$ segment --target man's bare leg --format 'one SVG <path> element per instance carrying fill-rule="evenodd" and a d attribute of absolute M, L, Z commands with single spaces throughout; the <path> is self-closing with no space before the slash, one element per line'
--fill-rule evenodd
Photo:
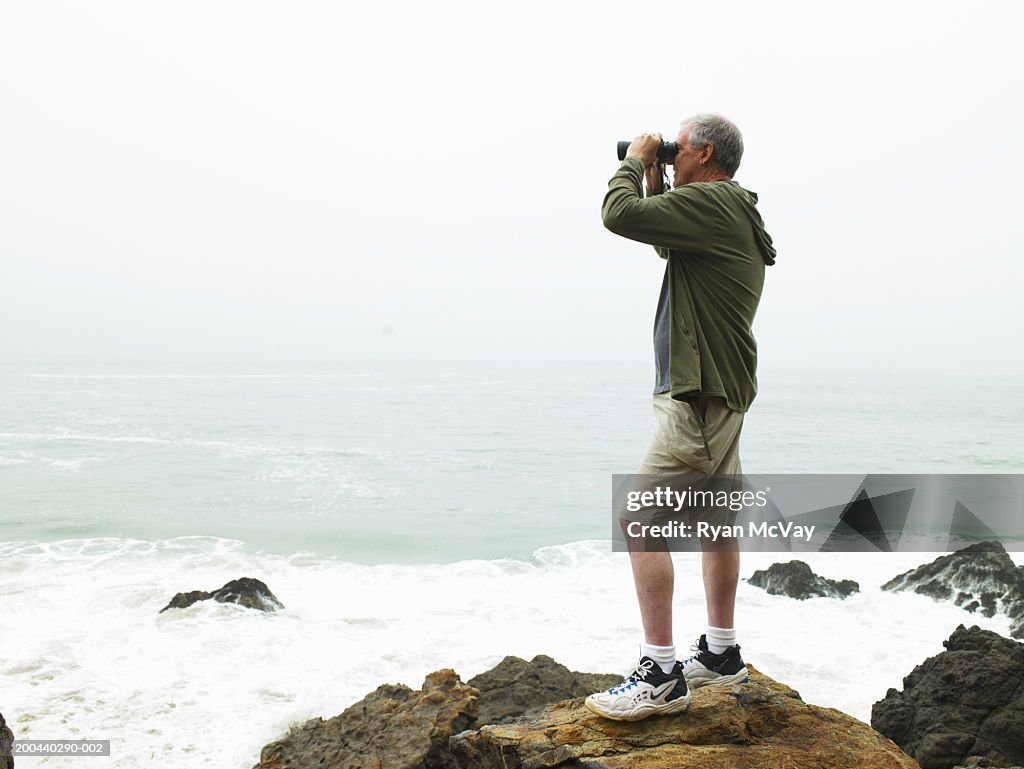
<path fill-rule="evenodd" d="M 708 625 L 721 628 L 733 628 L 735 603 L 738 581 L 740 553 L 738 549 L 709 549 L 702 551 L 702 570 L 706 601 Z"/>
<path fill-rule="evenodd" d="M 684 662 L 683 671 L 689 687 L 694 689 L 707 685 L 719 685 L 747 682 L 748 672 L 740 656 L 733 623 L 738 579 L 740 554 L 737 546 L 720 543 L 707 543 L 702 540 L 702 572 L 705 589 L 708 623 L 707 633 L 705 637 L 706 646 L 698 645 L 698 653 Z"/>
<path fill-rule="evenodd" d="M 671 554 L 666 551 L 642 551 L 630 550 L 630 558 L 646 643 L 657 646 L 673 646 L 672 633 L 672 605 L 674 581 L 674 570 Z"/>
<path fill-rule="evenodd" d="M 585 699 L 585 707 L 592 712 L 614 720 L 633 721 L 657 714 L 675 714 L 683 712 L 689 707 L 691 697 L 681 664 L 676 658 L 672 639 L 672 601 L 674 570 L 671 555 L 660 538 L 629 538 L 628 542 L 633 576 L 644 628 L 644 640 L 641 645 L 641 658 L 632 672 L 616 687 L 592 694 Z"/>

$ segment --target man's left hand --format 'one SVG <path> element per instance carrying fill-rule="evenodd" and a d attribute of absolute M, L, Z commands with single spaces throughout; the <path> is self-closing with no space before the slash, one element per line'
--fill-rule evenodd
<path fill-rule="evenodd" d="M 635 157 L 641 160 L 645 167 L 651 166 L 656 162 L 658 149 L 663 141 L 660 133 L 646 133 L 638 136 L 632 141 L 627 150 L 626 157 Z"/>

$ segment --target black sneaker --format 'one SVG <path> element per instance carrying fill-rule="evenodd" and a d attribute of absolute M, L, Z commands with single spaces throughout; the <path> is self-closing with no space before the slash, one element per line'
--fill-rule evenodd
<path fill-rule="evenodd" d="M 682 671 L 690 690 L 709 685 L 720 685 L 742 683 L 749 681 L 748 672 L 740 655 L 740 645 L 729 646 L 723 654 L 714 654 L 709 651 L 705 635 L 702 634 L 695 645 L 690 648 L 697 654 L 682 661 Z"/>
<path fill-rule="evenodd" d="M 691 695 L 687 687 L 680 661 L 675 662 L 671 673 L 665 674 L 660 665 L 645 655 L 640 660 L 635 669 L 619 684 L 606 691 L 593 694 L 586 698 L 585 705 L 589 711 L 610 719 L 624 721 L 637 721 L 653 715 L 673 714 L 685 711 L 689 706 Z"/>

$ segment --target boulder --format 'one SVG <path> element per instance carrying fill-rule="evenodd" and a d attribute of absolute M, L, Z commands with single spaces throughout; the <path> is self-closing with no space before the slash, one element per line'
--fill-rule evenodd
<path fill-rule="evenodd" d="M 584 696 L 596 691 L 605 690 L 621 682 L 624 676 L 574 672 L 545 655 L 537 655 L 530 661 L 508 655 L 495 667 L 468 680 L 467 684 L 479 690 L 480 700 L 478 721 L 482 724 L 508 723 L 526 715 L 536 715 L 547 705 L 561 700 Z"/>
<path fill-rule="evenodd" d="M 732 687 L 706 687 L 696 691 L 687 712 L 677 716 L 655 717 L 632 723 L 610 721 L 587 711 L 581 698 L 560 702 L 545 709 L 539 716 L 516 724 L 494 724 L 456 734 L 450 739 L 450 748 L 461 769 L 541 769 L 549 767 L 600 769 L 775 769 L 782 767 L 842 767 L 846 769 L 919 769 L 918 764 L 894 744 L 863 723 L 839 711 L 805 704 L 794 690 L 761 674 L 749 665 L 750 682 Z"/>
<path fill-rule="evenodd" d="M 2 713 L 0 713 L 0 769 L 13 769 L 14 765 L 14 759 L 12 753 L 12 744 L 15 736 L 7 725 Z"/>
<path fill-rule="evenodd" d="M 210 599 L 226 603 L 236 603 L 246 607 L 268 612 L 283 609 L 283 605 L 262 581 L 252 578 L 244 577 L 229 582 L 213 592 L 199 590 L 176 594 L 160 612 L 173 608 L 185 608 L 198 601 Z"/>
<path fill-rule="evenodd" d="M 967 759 L 967 763 L 954 767 L 954 769 L 1024 769 L 1024 767 L 1016 766 L 1011 767 L 1005 766 L 1001 766 L 987 758 L 981 757 L 973 756 Z"/>
<path fill-rule="evenodd" d="M 835 597 L 841 599 L 859 591 L 859 585 L 851 580 L 831 580 L 814 574 L 809 565 L 802 561 L 794 560 L 787 563 L 774 563 L 766 570 L 757 570 L 748 580 L 749 584 L 763 588 L 769 593 L 775 595 L 784 595 L 801 600 L 813 597 Z"/>
<path fill-rule="evenodd" d="M 1016 567 L 1001 543 L 992 540 L 974 544 L 897 576 L 883 585 L 882 590 L 909 590 L 940 600 L 947 600 L 971 612 L 980 611 L 984 616 L 991 617 L 1000 611 L 1011 618 L 1010 635 L 1014 638 L 1024 638 L 1024 567 Z"/>
<path fill-rule="evenodd" d="M 449 737 L 467 728 L 474 723 L 478 714 L 478 690 L 461 682 L 453 670 L 445 669 L 427 675 L 421 690 L 415 691 L 404 685 L 385 684 L 340 714 L 329 719 L 315 718 L 291 729 L 285 737 L 263 747 L 257 769 L 302 769 L 317 767 L 324 769 L 458 769 L 447 748 Z"/>
<path fill-rule="evenodd" d="M 874 704 L 871 716 L 871 725 L 899 745 L 926 769 L 950 769 L 970 758 L 984 758 L 1000 767 L 1024 763 L 1024 645 L 977 627 L 966 629 L 961 624 L 943 644 L 946 650 L 918 665 L 903 681 L 903 692 L 890 688 L 884 699 Z"/>

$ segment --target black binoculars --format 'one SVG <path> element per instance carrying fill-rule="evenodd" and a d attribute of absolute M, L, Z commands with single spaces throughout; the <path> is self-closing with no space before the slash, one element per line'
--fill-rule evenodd
<path fill-rule="evenodd" d="M 678 144 L 675 142 L 668 142 L 662 141 L 658 149 L 657 156 L 658 162 L 666 164 L 672 163 L 675 156 L 678 151 Z M 629 141 L 618 141 L 617 148 L 618 159 L 621 161 L 625 159 L 627 150 L 631 142 Z"/>

